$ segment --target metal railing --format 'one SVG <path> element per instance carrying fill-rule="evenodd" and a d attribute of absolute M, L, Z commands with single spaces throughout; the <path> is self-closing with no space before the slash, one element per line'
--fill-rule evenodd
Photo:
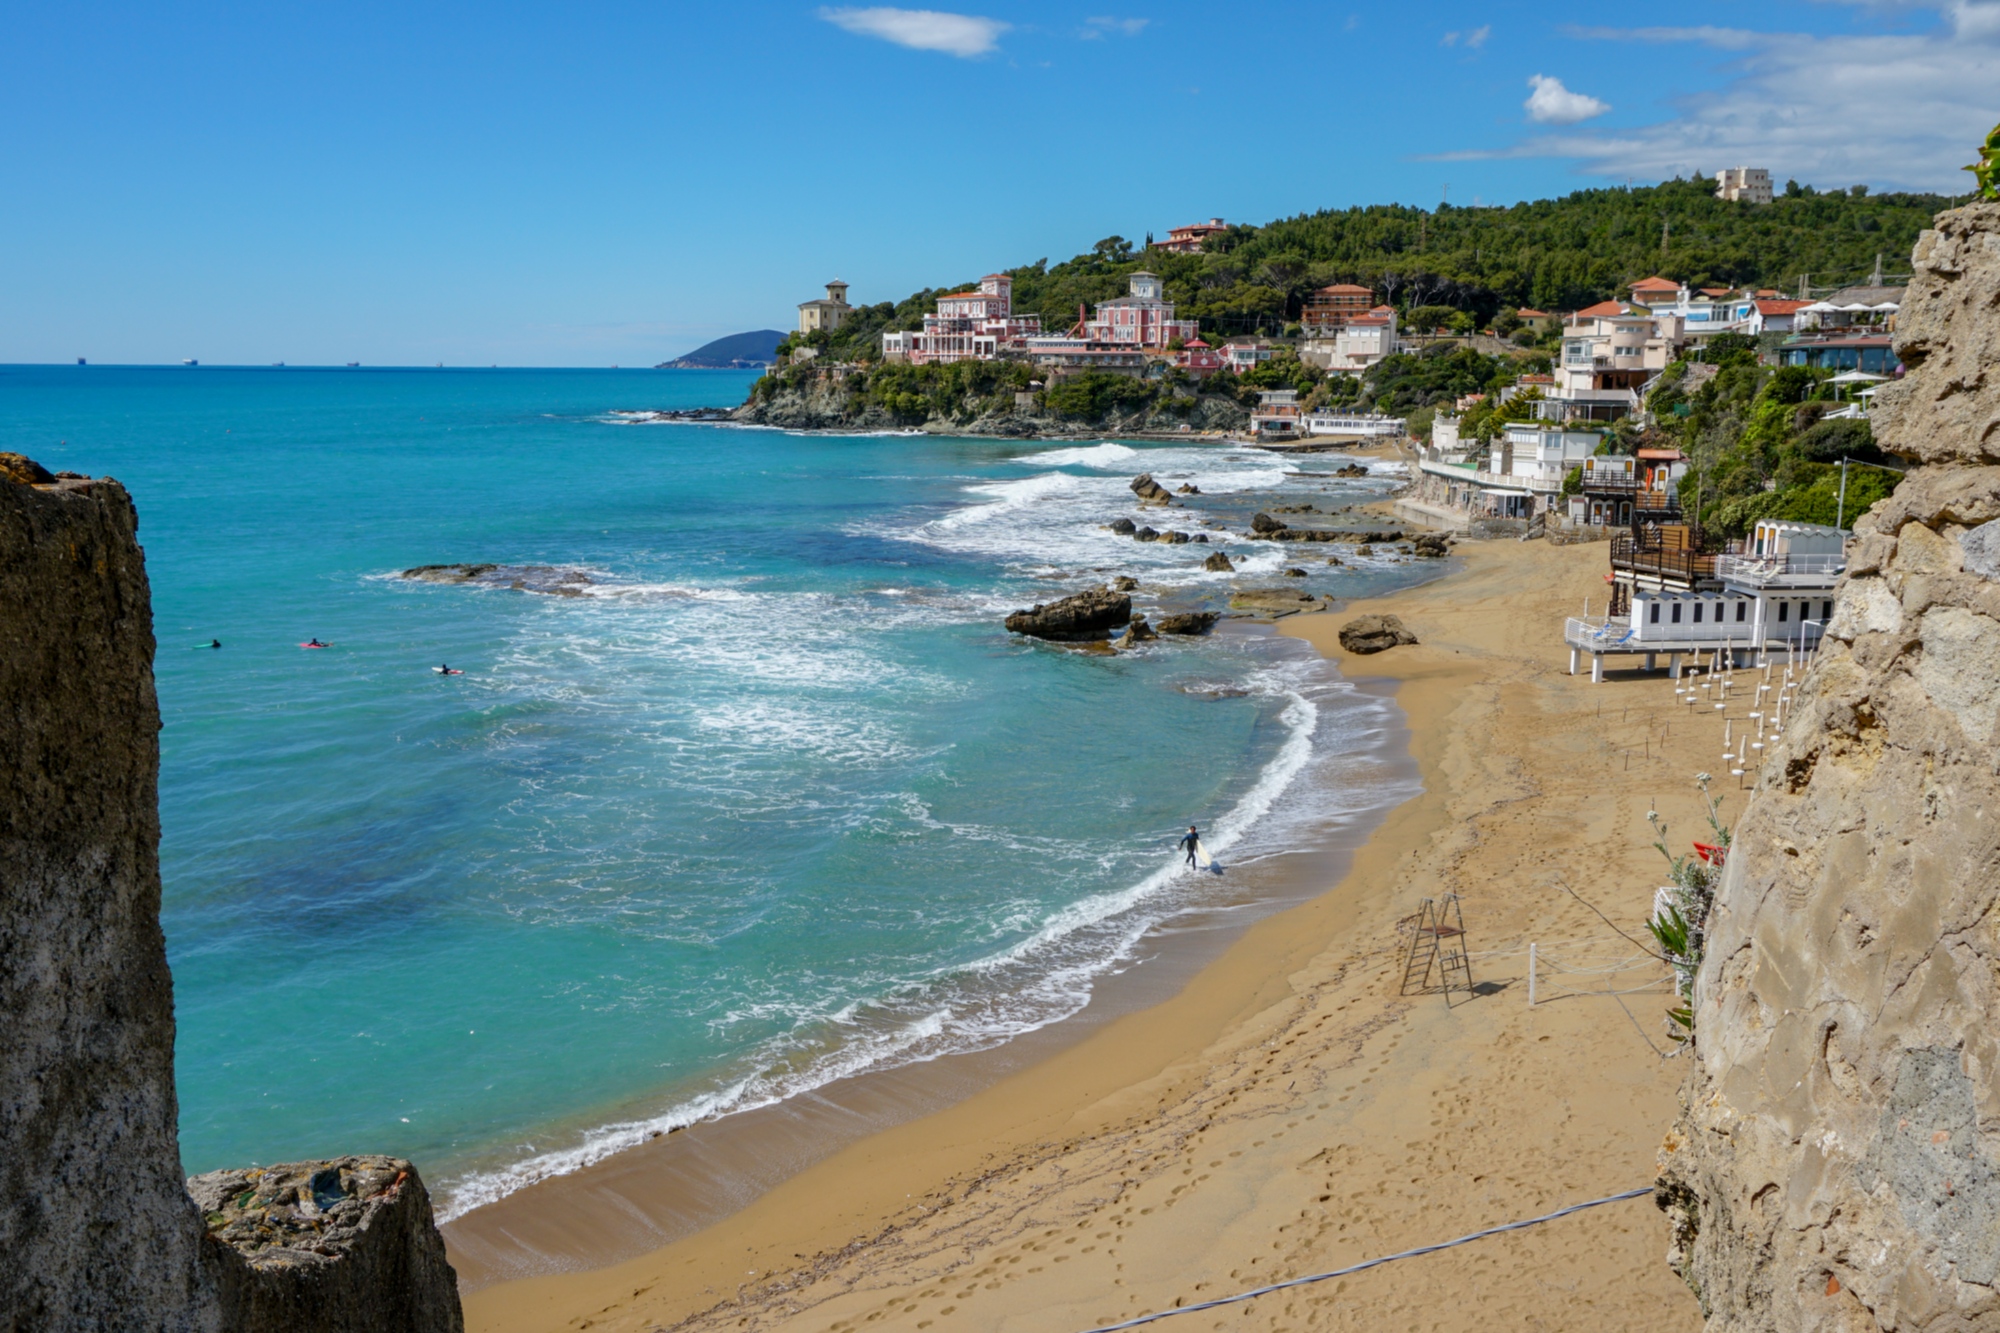
<path fill-rule="evenodd" d="M 1718 556 L 1687 549 L 1670 549 L 1622 536 L 1613 539 L 1610 560 L 1613 568 L 1653 576 L 1688 581 L 1716 578 Z"/>
<path fill-rule="evenodd" d="M 1716 576 L 1747 583 L 1766 585 L 1793 582 L 1817 585 L 1825 584 L 1845 570 L 1845 554 L 1819 554 L 1815 555 L 1731 555 L 1718 557 Z"/>

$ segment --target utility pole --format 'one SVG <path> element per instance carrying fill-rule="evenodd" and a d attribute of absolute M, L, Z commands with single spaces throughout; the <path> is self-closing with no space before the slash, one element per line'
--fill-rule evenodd
<path fill-rule="evenodd" d="M 1883 252 L 1878 252 L 1875 258 L 1875 264 L 1869 285 L 1878 287 L 1882 285 L 1883 263 Z"/>
<path fill-rule="evenodd" d="M 1844 455 L 1841 461 L 1841 477 L 1837 507 L 1836 529 L 1844 528 L 1844 503 L 1849 459 Z"/>
<path fill-rule="evenodd" d="M 1670 218 L 1663 218 L 1661 252 L 1663 256 L 1668 252 L 1670 233 Z"/>
<path fill-rule="evenodd" d="M 1445 182 L 1443 186 L 1441 199 L 1442 203 L 1448 203 L 1449 182 Z M 1878 254 L 1878 262 L 1877 266 L 1879 271 L 1880 264 L 1879 262 L 1880 258 Z"/>

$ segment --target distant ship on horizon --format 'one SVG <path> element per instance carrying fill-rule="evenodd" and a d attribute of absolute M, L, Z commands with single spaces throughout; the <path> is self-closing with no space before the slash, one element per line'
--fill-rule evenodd
<path fill-rule="evenodd" d="M 190 367 L 194 367 L 199 365 L 198 360 L 193 358 L 183 359 L 182 365 Z"/>

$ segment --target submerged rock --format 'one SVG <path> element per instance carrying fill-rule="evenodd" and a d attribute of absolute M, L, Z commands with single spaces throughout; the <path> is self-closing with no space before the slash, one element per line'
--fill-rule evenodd
<path fill-rule="evenodd" d="M 1125 633 L 1117 642 L 1117 646 L 1122 649 L 1129 649 L 1141 643 L 1157 640 L 1158 635 L 1143 617 L 1137 617 L 1130 622 Z"/>
<path fill-rule="evenodd" d="M 1413 645 L 1418 642 L 1417 637 L 1395 615 L 1368 615 L 1355 618 L 1340 627 L 1337 638 L 1344 650 L 1362 655 L 1378 653 L 1397 646 Z"/>
<path fill-rule="evenodd" d="M 1162 618 L 1158 627 L 1160 633 L 1185 636 L 1205 635 L 1221 617 L 1213 612 L 1193 612 L 1170 615 Z"/>
<path fill-rule="evenodd" d="M 1097 588 L 1011 614 L 1005 619 L 1005 628 L 1010 632 L 1048 640 L 1081 640 L 1106 638 L 1110 630 L 1127 624 L 1131 619 L 1131 599 L 1128 593 Z"/>
<path fill-rule="evenodd" d="M 578 569 L 541 565 L 519 565 L 484 563 L 463 563 L 416 566 L 402 571 L 400 577 L 413 581 L 453 585 L 470 585 L 561 596 L 579 596 L 595 582 L 588 574 Z"/>

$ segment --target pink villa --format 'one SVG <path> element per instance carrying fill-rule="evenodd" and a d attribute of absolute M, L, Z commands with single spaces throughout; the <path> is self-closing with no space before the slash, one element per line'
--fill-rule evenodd
<path fill-rule="evenodd" d="M 1204 224 L 1196 224 L 1170 229 L 1168 240 L 1152 242 L 1152 248 L 1172 253 L 1200 253 L 1205 239 L 1229 230 L 1220 218 L 1213 218 Z"/>
<path fill-rule="evenodd" d="M 1223 356 L 1205 341 L 1198 337 L 1187 341 L 1176 357 L 1176 364 L 1191 375 L 1198 377 L 1207 376 L 1223 366 Z"/>
<path fill-rule="evenodd" d="M 993 358 L 1004 347 L 1024 347 L 1028 338 L 1041 333 L 1040 315 L 1015 315 L 1011 309 L 1011 278 L 1004 274 L 991 274 L 981 279 L 978 288 L 938 298 L 936 311 L 925 315 L 923 330 L 883 334 L 884 358 L 906 360 L 914 364 L 940 363 Z"/>
<path fill-rule="evenodd" d="M 1123 348 L 1163 349 L 1175 338 L 1190 340 L 1198 336 L 1198 321 L 1174 319 L 1175 305 L 1164 300 L 1162 279 L 1142 270 L 1129 276 L 1129 295 L 1096 305 L 1094 317 L 1085 323 L 1085 335 L 1092 344 Z"/>

